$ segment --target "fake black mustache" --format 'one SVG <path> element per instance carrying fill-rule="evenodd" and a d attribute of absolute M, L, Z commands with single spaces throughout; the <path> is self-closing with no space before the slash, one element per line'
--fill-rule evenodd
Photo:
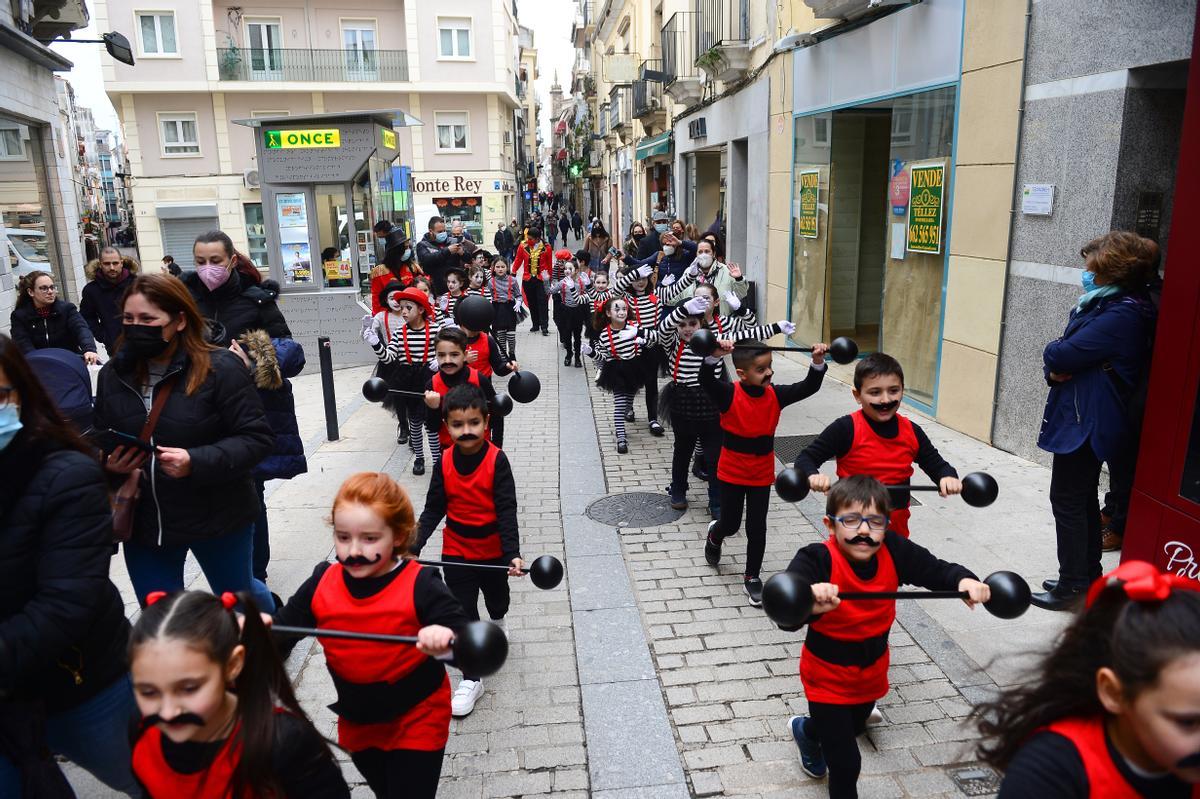
<path fill-rule="evenodd" d="M 193 725 L 199 727 L 203 727 L 205 723 L 202 717 L 194 713 L 188 712 L 181 712 L 169 720 L 163 718 L 157 714 L 152 714 L 144 718 L 143 722 L 147 727 L 158 724 L 164 724 L 170 727 L 182 727 L 188 725 Z"/>
<path fill-rule="evenodd" d="M 457 441 L 468 442 L 476 441 L 480 439 L 480 436 L 473 434 L 464 434 L 458 437 Z"/>
<path fill-rule="evenodd" d="M 349 556 L 345 558 L 337 558 L 338 562 L 345 566 L 361 566 L 372 565 L 379 562 L 382 558 L 382 553 L 377 553 L 373 559 L 369 559 L 364 556 Z"/>
<path fill-rule="evenodd" d="M 873 547 L 877 547 L 881 545 L 882 541 L 877 541 L 866 535 L 859 534 L 849 539 L 845 539 L 846 545 L 867 544 Z"/>
<path fill-rule="evenodd" d="M 1196 768 L 1200 767 L 1200 752 L 1197 752 L 1183 758 L 1176 763 L 1176 768 L 1183 769 Z"/>
<path fill-rule="evenodd" d="M 882 403 L 871 403 L 871 407 L 878 412 L 887 412 L 896 409 L 899 404 L 898 400 Z"/>

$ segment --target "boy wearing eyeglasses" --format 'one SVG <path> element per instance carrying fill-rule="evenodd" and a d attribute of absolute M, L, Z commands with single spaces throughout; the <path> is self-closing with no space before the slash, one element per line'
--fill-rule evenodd
<path fill-rule="evenodd" d="M 990 599 L 990 589 L 965 567 L 936 558 L 931 552 L 888 528 L 889 494 L 877 479 L 860 474 L 837 481 L 829 492 L 824 523 L 829 538 L 800 548 L 788 568 L 812 587 L 813 607 L 798 669 L 810 710 L 807 717 L 793 716 L 788 726 L 799 749 L 802 769 L 817 780 L 828 775 L 830 797 L 854 797 L 861 763 L 856 737 L 864 731 L 875 704 L 888 690 L 888 634 L 895 617 L 895 599 L 840 601 L 839 591 L 891 592 L 906 583 L 932 590 L 955 590 L 968 593 L 964 602 L 970 607 Z"/>

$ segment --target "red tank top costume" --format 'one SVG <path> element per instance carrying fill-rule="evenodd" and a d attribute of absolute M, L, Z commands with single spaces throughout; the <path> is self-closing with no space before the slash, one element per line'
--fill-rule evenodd
<path fill-rule="evenodd" d="M 180 796 L 189 799 L 228 799 L 231 781 L 241 752 L 241 743 L 235 743 L 240 727 L 240 721 L 208 767 L 191 774 L 178 772 L 169 765 L 162 751 L 163 733 L 155 724 L 147 728 L 135 743 L 132 756 L 133 773 L 146 789 L 150 799 L 175 799 Z M 253 796 L 247 792 L 243 796 Z"/>
<path fill-rule="evenodd" d="M 836 460 L 836 472 L 839 478 L 857 475 L 867 475 L 877 479 L 885 485 L 903 485 L 909 482 L 913 474 L 913 463 L 918 453 L 919 447 L 912 422 L 903 416 L 897 413 L 898 435 L 891 439 L 881 437 L 872 430 L 862 410 L 851 413 L 854 429 L 853 438 L 850 450 Z M 890 517 L 890 527 L 905 538 L 909 537 L 908 520 L 911 514 L 908 506 L 892 510 Z"/>
<path fill-rule="evenodd" d="M 857 704 L 875 701 L 887 694 L 889 657 L 887 636 L 895 617 L 895 599 L 843 602 L 834 610 L 819 617 L 809 625 L 809 632 L 801 652 L 799 669 L 807 700 L 838 705 Z M 831 556 L 831 573 L 829 581 L 839 587 L 839 592 L 862 591 L 896 591 L 900 582 L 887 545 L 881 545 L 876 552 L 877 567 L 875 577 L 867 581 L 857 577 L 833 536 L 825 541 Z"/>
<path fill-rule="evenodd" d="M 721 453 L 718 463 L 717 475 L 720 481 L 732 484 L 751 486 L 770 486 L 775 480 L 774 436 L 781 414 L 781 408 L 773 386 L 767 385 L 761 397 L 753 397 L 739 382 L 734 384 L 732 401 L 729 409 L 720 415 L 720 424 L 724 433 Z"/>
<path fill-rule="evenodd" d="M 444 748 L 448 738 L 451 713 L 449 679 L 442 664 L 421 653 L 414 646 L 352 640 L 319 638 L 338 693 L 338 702 L 330 707 L 338 714 L 338 744 L 352 753 L 366 749 L 435 751 Z M 362 599 L 355 598 L 346 587 L 342 564 L 334 563 L 325 571 L 313 595 L 312 610 L 318 627 L 399 635 L 416 635 L 423 626 L 417 616 L 414 601 L 414 588 L 421 566 L 414 562 L 406 565 L 393 581 L 375 595 Z M 362 720 L 353 721 L 343 715 L 347 713 Z"/>
<path fill-rule="evenodd" d="M 1072 742 L 1080 756 L 1088 781 L 1088 796 L 1092 799 L 1144 799 L 1144 795 L 1131 786 L 1113 761 L 1107 745 L 1103 717 L 1094 716 L 1085 718 L 1077 717 L 1061 719 L 1043 728 L 1061 735 Z M 1192 786 L 1191 796 L 1195 799 L 1200 799 L 1200 784 Z"/>
<path fill-rule="evenodd" d="M 441 448 L 443 452 L 454 445 L 443 417 L 439 426 L 438 435 Z M 439 371 L 432 379 L 432 389 L 444 399 L 449 392 L 451 387 L 447 385 Z M 480 372 L 472 366 L 464 366 L 468 371 L 467 382 L 475 386 L 480 386 Z M 490 427 L 489 431 L 485 431 L 485 437 L 490 438 Z M 433 410 L 440 414 L 441 410 Z"/>
<path fill-rule="evenodd" d="M 480 332 L 477 336 L 475 342 L 468 342 L 467 351 L 476 353 L 477 357 L 474 363 L 471 367 L 481 375 L 489 377 L 493 376 L 493 371 L 490 361 L 490 344 L 488 334 Z"/>
<path fill-rule="evenodd" d="M 477 468 L 470 475 L 462 475 L 453 464 L 458 451 L 454 448 L 444 454 L 441 463 L 444 490 L 446 495 L 446 521 L 443 535 L 442 556 L 455 556 L 474 561 L 499 559 L 503 553 L 496 522 L 497 518 L 494 499 L 495 471 L 499 448 L 488 444 L 488 450 Z"/>

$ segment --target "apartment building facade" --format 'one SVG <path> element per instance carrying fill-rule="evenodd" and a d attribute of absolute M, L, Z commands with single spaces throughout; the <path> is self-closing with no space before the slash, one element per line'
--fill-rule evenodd
<path fill-rule="evenodd" d="M 522 71 L 515 3 L 510 0 L 462 0 L 450 7 L 414 0 L 356 0 L 348 6 L 302 0 L 283 0 L 260 6 L 174 0 L 147 5 L 138 0 L 99 0 L 94 9 L 99 26 L 132 28 L 137 66 L 105 64 L 104 85 L 121 119 L 129 154 L 133 201 L 142 257 L 151 261 L 170 253 L 185 267 L 195 234 L 221 227 L 264 269 L 271 267 L 255 155 L 254 128 L 235 124 L 237 120 L 387 109 L 400 109 L 423 123 L 399 136 L 400 162 L 411 169 L 411 213 L 419 234 L 434 213 L 460 222 L 478 239 L 489 240 L 497 224 L 516 213 L 521 140 L 518 119 L 529 129 L 529 68 Z M 344 249 L 370 222 L 343 201 L 330 200 Z"/>

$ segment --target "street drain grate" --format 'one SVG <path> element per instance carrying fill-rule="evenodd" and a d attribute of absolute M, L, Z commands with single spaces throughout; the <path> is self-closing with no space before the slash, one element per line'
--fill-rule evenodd
<path fill-rule="evenodd" d="M 1000 777 L 995 771 L 986 765 L 977 764 L 968 767 L 956 766 L 947 767 L 946 770 L 951 779 L 962 793 L 967 796 L 985 796 L 996 794 L 1000 787 Z"/>
<path fill-rule="evenodd" d="M 774 448 L 777 456 L 786 466 L 792 466 L 798 455 L 817 438 L 817 435 L 791 435 L 787 436 L 775 436 L 774 441 Z"/>
<path fill-rule="evenodd" d="M 620 527 L 650 527 L 677 521 L 685 512 L 671 508 L 669 496 L 665 493 L 631 492 L 602 497 L 589 505 L 586 512 L 589 518 L 602 523 Z"/>

